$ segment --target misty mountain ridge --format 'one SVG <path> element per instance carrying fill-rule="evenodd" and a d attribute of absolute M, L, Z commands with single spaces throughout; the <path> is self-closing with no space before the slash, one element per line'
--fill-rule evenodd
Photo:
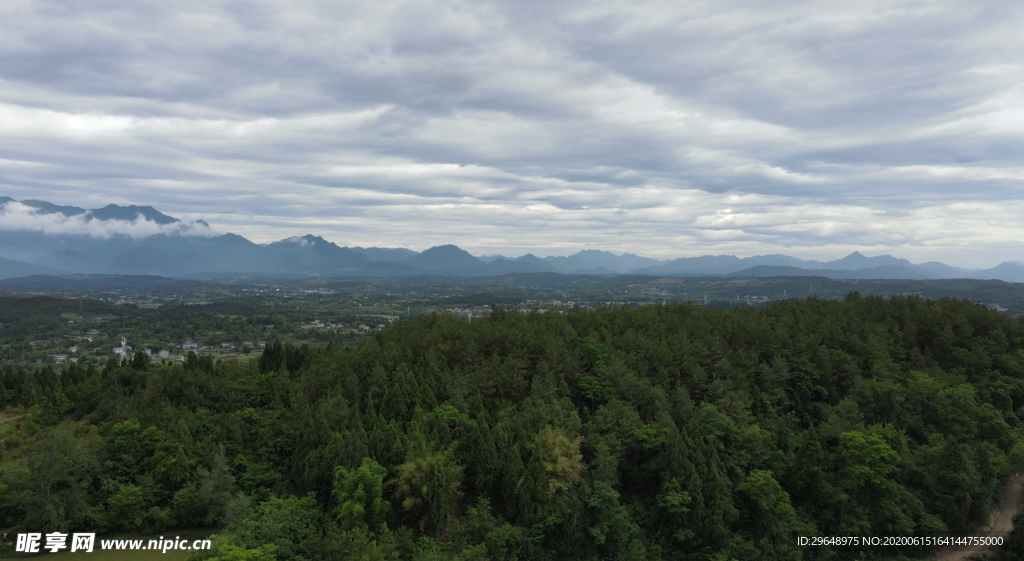
<path fill-rule="evenodd" d="M 111 220 L 134 221 L 141 215 L 147 220 L 163 225 L 180 222 L 180 220 L 166 215 L 158 211 L 151 206 L 138 206 L 132 205 L 123 207 L 115 204 L 110 204 L 102 208 L 89 210 L 71 206 L 61 206 L 45 201 L 31 199 L 20 201 L 15 201 L 9 197 L 1 197 L 0 205 L 5 205 L 9 202 L 19 202 L 24 205 L 35 209 L 42 214 L 62 214 L 69 217 L 80 215 L 89 220 Z"/>
<path fill-rule="evenodd" d="M 589 249 L 566 256 L 538 257 L 530 253 L 519 257 L 493 255 L 477 257 L 453 244 L 445 244 L 419 252 L 404 248 L 345 247 L 315 235 L 296 236 L 262 245 L 235 234 L 181 235 L 173 230 L 137 238 L 129 235 L 92 236 L 83 234 L 55 234 L 32 230 L 0 230 L 0 279 L 43 274 L 113 274 L 152 275 L 177 278 L 196 277 L 216 272 L 220 275 L 247 274 L 325 276 L 402 276 L 419 275 L 490 276 L 522 273 L 594 274 L 599 275 L 632 274 L 682 276 L 821 276 L 839 279 L 885 278 L 890 279 L 985 278 L 1024 283 L 1024 263 L 1012 260 L 986 270 L 970 270 L 935 262 L 917 264 L 891 255 L 866 256 L 857 251 L 834 261 L 805 260 L 781 254 L 740 257 L 729 255 L 707 255 L 667 260 Z M 57 214 L 102 223 L 109 221 L 134 222 L 140 219 L 162 226 L 180 224 L 181 220 L 164 214 L 150 206 L 108 206 L 91 210 L 36 200 L 19 201 L 39 215 Z M 0 213 L 15 200 L 8 197 L 0 197 Z"/>
<path fill-rule="evenodd" d="M 407 258 L 417 254 L 417 252 L 404 248 L 385 248 L 371 247 L 367 248 L 357 247 L 351 247 L 352 251 L 366 255 L 371 262 L 381 261 L 402 262 Z"/>

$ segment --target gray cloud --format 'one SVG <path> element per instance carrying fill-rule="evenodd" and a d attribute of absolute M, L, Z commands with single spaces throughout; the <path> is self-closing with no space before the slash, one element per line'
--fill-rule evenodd
<path fill-rule="evenodd" d="M 215 228 L 266 241 L 312 232 L 343 244 L 425 246 L 452 242 L 478 253 L 555 253 L 597 247 L 662 257 L 727 252 L 746 255 L 773 251 L 826 259 L 854 249 L 982 267 L 1021 256 L 1024 98 L 1021 27 L 1024 9 L 1006 2 L 606 2 L 221 2 L 121 3 L 91 0 L 69 3 L 26 0 L 0 6 L 0 194 L 87 206 L 148 203 L 172 215 L 209 221 Z"/>

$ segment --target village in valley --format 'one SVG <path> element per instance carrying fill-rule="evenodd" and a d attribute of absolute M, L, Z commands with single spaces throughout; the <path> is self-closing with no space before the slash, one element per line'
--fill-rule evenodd
<path fill-rule="evenodd" d="M 630 276 L 510 275 L 486 278 L 428 277 L 413 279 L 345 279 L 265 280 L 258 284 L 189 281 L 157 287 L 120 281 L 113 285 L 95 284 L 77 288 L 6 288 L 0 295 L 0 367 L 71 363 L 105 365 L 111 357 L 130 360 L 139 351 L 151 361 L 182 361 L 191 353 L 216 359 L 252 360 L 277 339 L 299 345 L 351 345 L 392 325 L 424 313 L 446 313 L 469 321 L 490 314 L 493 307 L 517 309 L 522 312 L 559 312 L 608 306 L 687 302 L 711 308 L 758 307 L 794 297 L 843 298 L 850 293 L 968 298 L 1010 315 L 1020 315 L 1024 308 L 1024 297 L 1019 284 L 976 280 L 908 281 L 885 280 L 851 283 L 814 277 L 742 279 Z"/>

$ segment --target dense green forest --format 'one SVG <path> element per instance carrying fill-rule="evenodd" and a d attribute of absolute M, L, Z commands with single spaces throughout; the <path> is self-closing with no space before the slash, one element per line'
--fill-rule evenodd
<path fill-rule="evenodd" d="M 1003 479 L 1024 467 L 1024 323 L 963 300 L 850 295 L 842 300 L 789 300 L 762 308 L 708 309 L 688 304 L 610 307 L 561 313 L 527 313 L 499 309 L 473 322 L 448 314 L 432 314 L 401 322 L 353 346 L 294 346 L 277 342 L 256 361 L 219 361 L 191 356 L 184 364 L 150 364 L 142 354 L 125 364 L 1 371 L 0 525 L 28 531 L 164 531 L 187 528 L 216 528 L 215 548 L 192 558 L 234 560 L 430 559 L 813 560 L 925 555 L 915 548 L 797 547 L 797 536 L 915 536 L 960 534 L 984 522 Z"/>

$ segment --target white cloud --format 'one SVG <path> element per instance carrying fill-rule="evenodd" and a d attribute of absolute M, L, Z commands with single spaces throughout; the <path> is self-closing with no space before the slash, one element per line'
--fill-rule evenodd
<path fill-rule="evenodd" d="M 218 235 L 208 225 L 198 222 L 178 222 L 167 224 L 161 224 L 147 219 L 139 213 L 133 221 L 111 219 L 105 220 L 94 219 L 90 212 L 69 216 L 59 213 L 47 213 L 33 207 L 11 201 L 0 207 L 0 230 L 14 231 L 21 230 L 34 231 L 52 235 L 81 235 L 104 239 L 116 236 L 126 236 L 139 239 L 154 235 L 209 236 Z"/>
<path fill-rule="evenodd" d="M 315 245 L 315 242 L 306 239 L 302 236 L 293 236 L 282 241 L 286 242 L 297 243 L 301 246 Z"/>

